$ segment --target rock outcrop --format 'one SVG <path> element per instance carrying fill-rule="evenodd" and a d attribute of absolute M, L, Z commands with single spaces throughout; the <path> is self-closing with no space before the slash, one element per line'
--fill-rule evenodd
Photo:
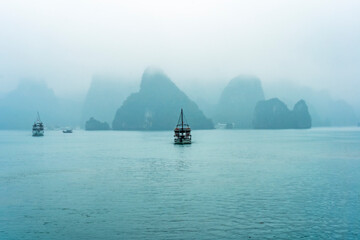
<path fill-rule="evenodd" d="M 302 129 L 311 128 L 311 117 L 308 111 L 308 108 L 304 100 L 301 100 L 296 103 L 293 110 L 289 110 L 285 104 L 277 98 L 272 99 L 258 102 L 255 108 L 253 119 L 253 127 L 256 129 Z"/>
<path fill-rule="evenodd" d="M 222 93 L 217 107 L 215 118 L 216 122 L 233 124 L 234 128 L 252 128 L 252 120 L 256 103 L 264 99 L 264 95 L 260 80 L 256 77 L 248 76 L 238 76 L 231 80 L 225 88 Z"/>
<path fill-rule="evenodd" d="M 278 98 L 285 102 L 289 106 L 294 105 L 299 99 L 303 99 L 307 102 L 312 121 L 312 127 L 335 126 L 356 126 L 357 121 L 358 121 L 356 112 L 353 106 L 343 100 L 334 99 L 326 90 L 317 91 L 308 87 L 304 87 L 290 82 L 270 82 L 264 83 L 264 90 L 268 98 Z"/>
<path fill-rule="evenodd" d="M 89 131 L 102 130 L 110 130 L 109 124 L 106 122 L 101 122 L 92 117 L 87 121 L 86 120 L 85 126 L 85 130 Z"/>
<path fill-rule="evenodd" d="M 304 100 L 299 100 L 295 105 L 291 115 L 291 119 L 293 123 L 293 128 L 300 129 L 304 129 L 311 128 L 312 122 L 311 116 L 310 116 L 308 108 Z"/>
<path fill-rule="evenodd" d="M 202 112 L 195 103 L 188 98 L 161 70 L 152 68 L 147 68 L 143 74 L 139 92 L 132 94 L 126 99 L 121 107 L 117 111 L 112 125 L 114 130 L 172 130 L 176 124 L 180 113 L 180 109 L 183 108 L 188 122 L 193 129 L 212 129 L 213 125 L 212 121 L 204 116 Z"/>

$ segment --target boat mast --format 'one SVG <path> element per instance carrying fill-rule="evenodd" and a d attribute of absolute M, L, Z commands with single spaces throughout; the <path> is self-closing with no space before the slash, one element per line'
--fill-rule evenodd
<path fill-rule="evenodd" d="M 182 129 L 183 131 L 183 109 L 181 107 L 181 117 Z"/>
<path fill-rule="evenodd" d="M 38 117 L 38 121 L 40 121 L 40 116 L 38 111 L 37 113 Z"/>

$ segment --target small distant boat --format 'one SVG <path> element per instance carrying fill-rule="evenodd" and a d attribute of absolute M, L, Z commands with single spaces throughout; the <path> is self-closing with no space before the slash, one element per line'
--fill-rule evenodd
<path fill-rule="evenodd" d="M 63 133 L 72 133 L 74 131 L 71 129 L 67 129 L 63 130 Z"/>
<path fill-rule="evenodd" d="M 39 112 L 37 112 L 37 116 L 38 116 L 36 121 L 34 123 L 32 129 L 32 136 L 44 136 L 44 125 L 40 118 Z"/>
<path fill-rule="evenodd" d="M 184 117 L 183 110 L 182 108 L 181 111 L 178 122 L 174 130 L 174 143 L 177 144 L 191 144 L 191 131 L 190 127 L 186 121 L 186 119 L 184 122 L 185 115 Z"/>

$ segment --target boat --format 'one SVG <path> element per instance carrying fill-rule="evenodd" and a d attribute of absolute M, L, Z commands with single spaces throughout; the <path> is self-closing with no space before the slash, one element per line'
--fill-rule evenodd
<path fill-rule="evenodd" d="M 38 111 L 37 116 L 38 116 L 36 121 L 34 123 L 32 127 L 32 136 L 44 136 L 44 125 L 40 118 L 39 112 Z"/>
<path fill-rule="evenodd" d="M 63 130 L 63 133 L 72 133 L 73 132 L 72 129 L 67 129 Z"/>
<path fill-rule="evenodd" d="M 183 109 L 181 109 L 181 112 L 179 117 L 178 122 L 174 130 L 174 143 L 177 144 L 191 144 L 191 129 L 187 122 L 183 113 Z M 185 118 L 185 122 L 184 120 Z"/>

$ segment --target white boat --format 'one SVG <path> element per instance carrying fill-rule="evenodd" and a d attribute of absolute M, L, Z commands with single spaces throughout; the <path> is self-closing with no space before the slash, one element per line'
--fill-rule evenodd
<path fill-rule="evenodd" d="M 191 131 L 190 127 L 186 121 L 186 119 L 184 122 L 184 118 L 183 109 L 181 109 L 181 114 L 180 114 L 178 122 L 174 130 L 174 143 L 177 144 L 191 144 Z"/>
<path fill-rule="evenodd" d="M 63 133 L 72 133 L 74 131 L 71 129 L 67 129 L 63 130 Z"/>
<path fill-rule="evenodd" d="M 39 113 L 37 113 L 38 117 L 37 119 L 34 123 L 32 129 L 32 136 L 44 136 L 44 124 L 41 122 Z"/>

